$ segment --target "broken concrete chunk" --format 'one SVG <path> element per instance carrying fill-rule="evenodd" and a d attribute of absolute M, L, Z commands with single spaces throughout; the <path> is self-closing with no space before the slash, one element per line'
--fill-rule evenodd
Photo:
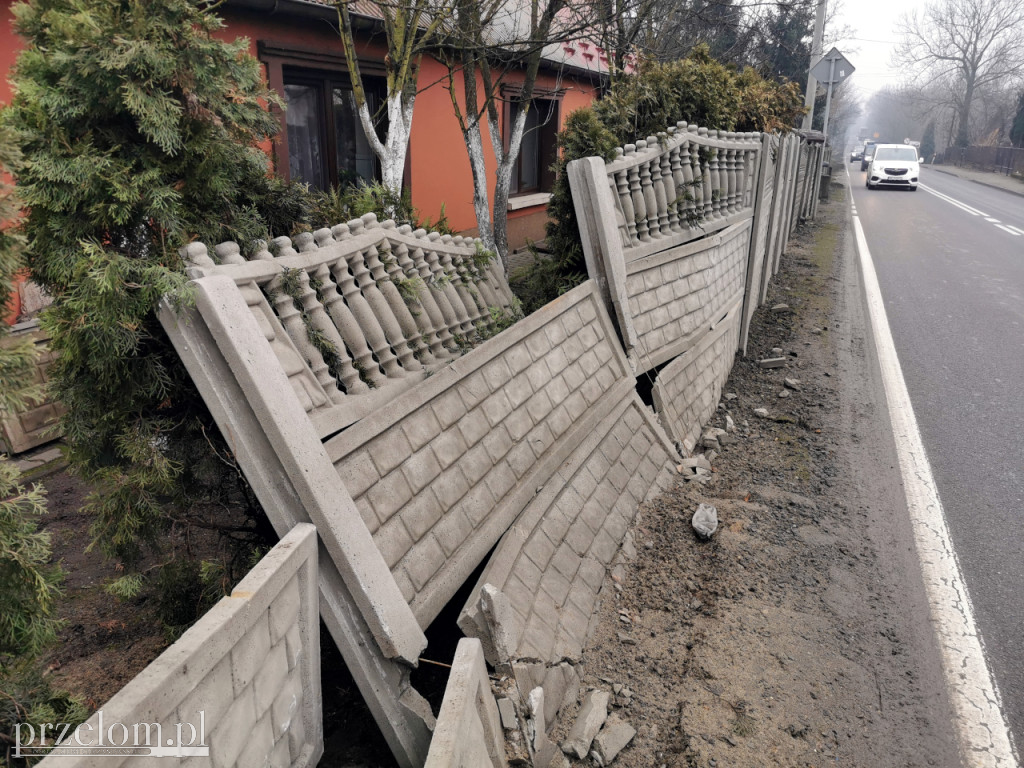
<path fill-rule="evenodd" d="M 506 664 L 514 657 L 523 629 L 521 620 L 505 594 L 491 584 L 484 584 L 481 590 L 480 607 L 482 617 L 486 623 L 494 656 L 493 663 Z"/>
<path fill-rule="evenodd" d="M 724 393 L 724 399 L 728 401 L 736 400 L 739 396 L 735 393 L 730 393 L 732 392 L 728 393 Z"/>
<path fill-rule="evenodd" d="M 717 509 L 712 505 L 701 503 L 694 514 L 691 521 L 692 526 L 699 537 L 705 540 L 710 539 L 712 535 L 716 532 L 718 525 L 718 520 Z"/>
<path fill-rule="evenodd" d="M 683 459 L 681 463 L 677 467 L 678 472 L 683 473 L 685 469 L 691 469 L 702 468 L 706 470 L 710 470 L 711 466 L 710 462 L 705 455 L 699 455 L 691 458 Z"/>
<path fill-rule="evenodd" d="M 566 739 L 561 746 L 563 753 L 574 755 L 579 759 L 584 759 L 590 751 L 591 744 L 606 720 L 610 696 L 607 691 L 593 690 L 586 694 L 578 715 Z"/>
<path fill-rule="evenodd" d="M 754 408 L 753 413 L 757 418 L 768 418 L 769 414 L 768 409 L 764 407 Z"/>
<path fill-rule="evenodd" d="M 542 686 L 544 690 L 544 726 L 546 730 L 552 727 L 556 719 L 570 683 L 573 679 L 571 675 L 567 676 L 562 666 L 554 666 L 548 668 L 544 675 Z M 575 674 L 570 667 L 569 672 Z"/>
<path fill-rule="evenodd" d="M 508 697 L 502 697 L 496 700 L 503 729 L 509 730 L 518 730 L 519 726 L 518 718 L 516 714 L 514 703 Z"/>
<path fill-rule="evenodd" d="M 774 312 L 781 313 L 790 312 L 791 310 L 790 305 L 783 303 L 775 305 L 770 310 Z"/>
<path fill-rule="evenodd" d="M 734 421 L 731 415 L 727 414 L 725 415 L 726 431 L 729 432 L 735 432 L 736 426 Z"/>
<path fill-rule="evenodd" d="M 599 760 L 599 765 L 606 766 L 612 762 L 636 734 L 636 730 L 630 725 L 613 714 L 608 716 L 600 732 L 595 738 L 593 743 L 594 747 L 593 752 Z"/>
<path fill-rule="evenodd" d="M 761 359 L 758 363 L 759 366 L 764 369 L 771 369 L 785 366 L 787 358 L 783 357 L 774 357 L 770 358 Z"/>
<path fill-rule="evenodd" d="M 799 379 L 786 377 L 784 380 L 784 386 L 789 389 L 796 391 L 801 391 L 801 383 Z"/>

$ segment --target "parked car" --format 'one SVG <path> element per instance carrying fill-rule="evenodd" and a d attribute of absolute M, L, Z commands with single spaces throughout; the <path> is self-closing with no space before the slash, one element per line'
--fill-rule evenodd
<path fill-rule="evenodd" d="M 916 191 L 919 182 L 920 166 L 916 147 L 904 144 L 879 144 L 874 149 L 874 154 L 867 171 L 866 185 L 869 190 L 882 186 L 905 188 Z"/>
<path fill-rule="evenodd" d="M 875 142 L 866 142 L 864 146 L 861 161 L 861 171 L 866 171 L 870 163 L 875 150 L 876 144 Z"/>

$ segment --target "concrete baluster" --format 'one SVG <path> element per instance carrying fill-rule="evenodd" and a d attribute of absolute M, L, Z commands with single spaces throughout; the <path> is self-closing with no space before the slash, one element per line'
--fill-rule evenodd
<path fill-rule="evenodd" d="M 345 300 L 359 325 L 384 373 L 389 378 L 400 378 L 404 376 L 404 372 L 388 342 L 387 337 L 366 295 L 371 292 L 373 281 L 362 254 L 358 249 L 353 249 L 346 241 L 352 238 L 350 225 L 340 224 L 332 228 L 332 233 L 341 246 L 342 259 L 335 263 L 332 268 Z M 361 224 L 360 220 L 355 220 L 351 225 Z M 362 228 L 356 225 L 357 230 Z"/>
<path fill-rule="evenodd" d="M 424 308 L 428 311 L 433 325 L 444 348 L 450 352 L 458 352 L 458 346 L 452 334 L 452 328 L 458 333 L 459 323 L 454 311 L 440 287 L 434 284 L 434 276 L 430 265 L 427 260 L 424 248 L 416 246 L 410 250 L 410 258 L 425 287 L 424 295 L 420 298 Z M 421 228 L 411 234 L 417 239 L 425 238 L 427 232 Z"/>
<path fill-rule="evenodd" d="M 423 342 L 427 345 L 432 357 L 438 359 L 446 359 L 450 356 L 443 344 L 438 332 L 435 318 L 439 318 L 442 325 L 443 318 L 430 292 L 421 278 L 407 246 L 404 242 L 395 242 L 392 246 L 395 271 L 388 269 L 393 281 L 410 280 L 412 285 L 420 284 L 419 291 L 403 293 L 402 297 L 406 302 L 413 317 L 421 332 Z M 408 235 L 412 232 L 408 224 L 398 228 L 399 234 Z"/>
<path fill-rule="evenodd" d="M 388 337 L 404 369 L 415 371 L 423 368 L 413 351 L 429 354 L 416 323 L 380 257 L 380 249 L 376 246 L 370 246 L 363 254 L 378 292 L 383 298 L 386 305 L 380 309 L 387 321 L 382 323 L 386 332 L 391 331 Z M 380 246 L 389 249 L 389 243 L 385 239 Z M 386 250 L 385 254 L 390 255 L 390 250 Z M 391 333 L 397 334 L 392 337 Z"/>
<path fill-rule="evenodd" d="M 464 332 L 471 335 L 476 329 L 476 325 L 483 317 L 483 311 L 478 303 L 464 282 L 464 276 L 459 273 L 452 262 L 452 256 L 449 250 L 443 247 L 443 238 L 439 233 L 433 232 L 428 235 L 429 239 L 435 243 L 442 242 L 442 247 L 438 250 L 435 244 L 435 253 L 442 269 L 449 279 L 449 286 L 453 289 L 465 311 L 470 327 Z"/>
<path fill-rule="evenodd" d="M 443 295 L 447 309 L 446 313 L 452 333 L 467 336 L 472 333 L 474 329 L 465 305 L 452 282 L 452 276 L 448 274 L 442 265 L 438 254 L 434 248 L 434 243 L 440 237 L 435 233 L 424 233 L 424 255 L 432 275 L 431 286 L 437 289 Z"/>
<path fill-rule="evenodd" d="M 626 244 L 635 244 L 638 238 L 637 234 L 636 219 L 629 187 L 627 173 L 624 169 L 615 173 L 615 188 L 623 216 L 626 229 Z"/>

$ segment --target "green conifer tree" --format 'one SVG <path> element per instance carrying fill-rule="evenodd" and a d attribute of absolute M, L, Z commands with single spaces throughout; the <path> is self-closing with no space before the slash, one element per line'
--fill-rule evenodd
<path fill-rule="evenodd" d="M 51 555 L 49 535 L 38 530 L 38 519 L 46 510 L 43 490 L 37 486 L 26 488 L 20 484 L 20 474 L 14 464 L 0 456 L 0 670 L 5 666 L 4 656 L 34 654 L 54 638 L 57 622 L 53 615 L 54 601 L 60 592 L 61 569 L 49 566 Z M 0 128 L 0 297 L 10 297 L 14 277 L 23 269 L 22 240 L 13 227 L 19 208 L 11 185 L 4 181 L 8 170 L 18 162 L 18 154 L 10 131 Z M 17 344 L 11 342 L 4 324 L 0 321 L 0 409 L 17 410 L 25 406 L 29 399 L 40 394 L 38 387 L 32 385 L 36 351 L 31 342 Z"/>
<path fill-rule="evenodd" d="M 13 72 L 14 97 L 4 119 L 18 134 L 24 160 L 15 166 L 20 196 L 28 208 L 23 227 L 32 274 L 52 295 L 55 303 L 42 317 L 58 356 L 53 371 L 55 393 L 68 409 L 63 424 L 73 468 L 98 490 L 89 499 L 96 517 L 92 535 L 107 553 L 129 563 L 166 528 L 169 508 L 190 506 L 199 496 L 232 488 L 241 474 L 223 464 L 229 452 L 214 456 L 219 434 L 153 313 L 154 305 L 166 293 L 188 302 L 187 282 L 177 248 L 196 238 L 211 243 L 232 239 L 247 247 L 254 238 L 265 236 L 278 185 L 268 175 L 268 160 L 257 144 L 276 132 L 277 122 L 264 106 L 277 98 L 264 85 L 258 62 L 247 53 L 247 41 L 224 42 L 214 35 L 223 24 L 201 0 L 33 0 L 14 5 L 15 27 L 27 44 Z"/>

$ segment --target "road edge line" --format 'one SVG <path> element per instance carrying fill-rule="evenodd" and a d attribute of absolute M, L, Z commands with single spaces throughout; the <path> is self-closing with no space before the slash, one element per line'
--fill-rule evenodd
<path fill-rule="evenodd" d="M 932 621 L 940 646 L 943 670 L 956 716 L 958 734 L 965 765 L 978 768 L 1019 766 L 1011 734 L 1002 713 L 998 689 L 984 656 L 983 641 L 977 629 L 969 594 L 949 534 L 945 517 L 896 351 L 872 258 L 853 199 L 852 185 L 847 174 L 856 247 L 859 256 L 869 320 L 871 324 L 910 517 Z"/>

